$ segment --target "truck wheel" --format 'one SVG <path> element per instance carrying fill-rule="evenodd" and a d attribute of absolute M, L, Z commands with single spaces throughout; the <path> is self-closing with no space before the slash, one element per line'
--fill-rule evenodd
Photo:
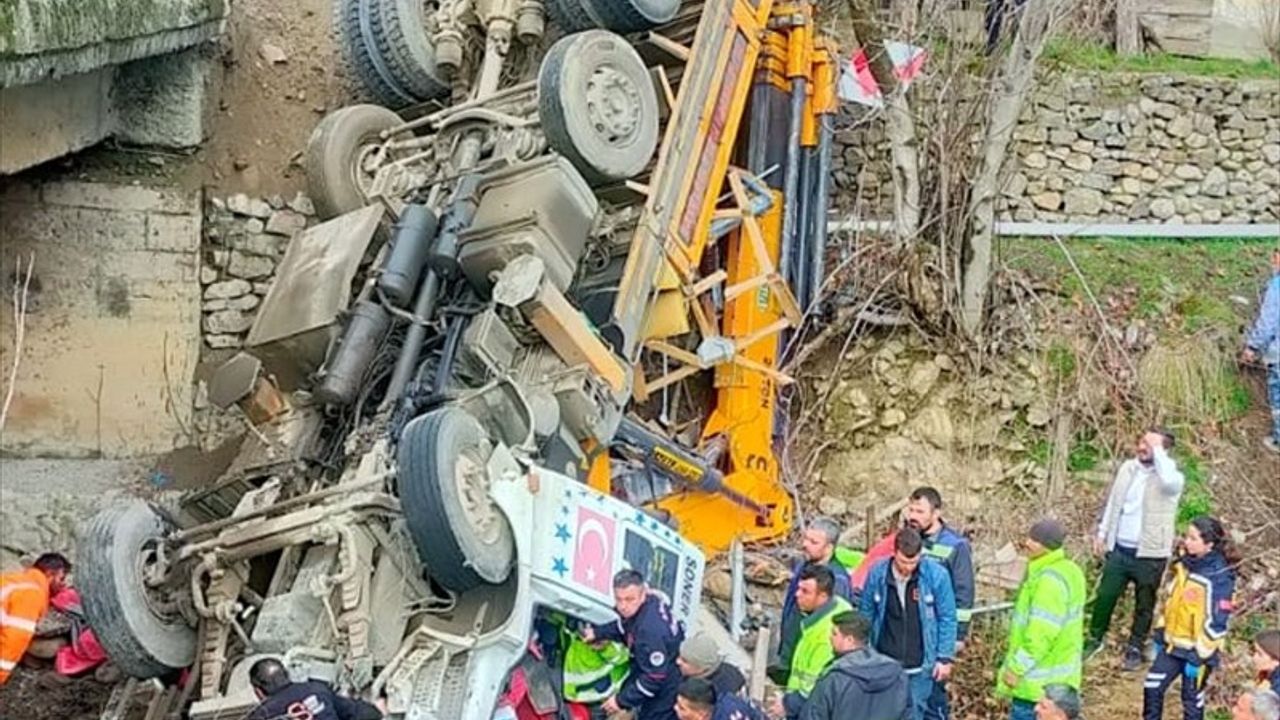
<path fill-rule="evenodd" d="M 381 143 L 380 133 L 404 122 L 397 114 L 383 107 L 364 104 L 342 108 L 326 116 L 314 130 L 308 141 L 304 162 L 309 192 L 320 218 L 326 220 L 362 207 L 367 203 L 367 189 L 374 176 L 364 167 L 368 153 Z"/>
<path fill-rule="evenodd" d="M 136 501 L 103 510 L 92 518 L 82 534 L 77 550 L 76 582 L 81 592 L 85 616 L 107 655 L 128 675 L 142 679 L 162 676 L 193 664 L 196 652 L 197 633 L 177 611 L 173 602 L 161 597 L 147 585 L 147 568 L 157 560 L 156 545 L 172 526 L 146 503 Z"/>
<path fill-rule="evenodd" d="M 433 41 L 428 31 L 426 20 L 435 3 L 424 0 L 334 0 L 334 23 L 340 46 L 347 67 L 365 94 L 385 106 L 399 108 L 421 101 L 442 96 L 449 92 L 449 83 L 438 74 Z"/>
<path fill-rule="evenodd" d="M 621 33 L 647 30 L 672 20 L 678 12 L 680 0 L 545 0 L 548 13 L 554 23 L 567 33 L 599 28 Z"/>
<path fill-rule="evenodd" d="M 593 15 L 593 9 L 588 6 L 589 0 L 544 0 L 548 15 L 554 24 L 566 33 L 574 33 L 590 29 L 602 27 L 603 23 Z"/>
<path fill-rule="evenodd" d="M 602 27 L 618 33 L 626 33 L 648 30 L 670 21 L 677 15 L 680 5 L 680 0 L 580 0 L 589 5 L 602 22 Z"/>
<path fill-rule="evenodd" d="M 444 407 L 415 419 L 403 430 L 398 447 L 398 491 L 407 526 L 418 550 L 420 558 L 434 579 L 454 592 L 463 592 L 484 583 L 498 584 L 507 579 L 514 561 L 514 537 L 507 519 L 488 494 L 487 462 L 492 451 L 487 435 L 477 420 L 457 407 Z"/>
<path fill-rule="evenodd" d="M 641 57 L 623 38 L 606 30 L 590 30 L 562 38 L 553 45 L 540 68 L 538 80 L 540 120 L 550 148 L 570 160 L 588 182 L 594 185 L 607 184 L 635 176 L 645 168 L 656 149 L 658 137 L 658 103 L 656 90 Z"/>

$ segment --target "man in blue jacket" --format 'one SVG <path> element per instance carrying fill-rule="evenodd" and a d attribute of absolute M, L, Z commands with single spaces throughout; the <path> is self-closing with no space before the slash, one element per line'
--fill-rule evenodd
<path fill-rule="evenodd" d="M 796 603 L 795 596 L 801 572 L 809 564 L 825 567 L 832 572 L 834 580 L 833 596 L 853 602 L 849 573 L 844 567 L 833 560 L 841 528 L 834 520 L 819 516 L 809 521 L 802 534 L 801 543 L 803 558 L 795 567 L 784 597 L 784 603 L 781 614 L 778 664 L 771 669 L 770 676 L 780 685 L 786 685 L 786 676 L 792 664 L 792 657 L 801 634 L 802 614 Z"/>
<path fill-rule="evenodd" d="M 934 487 L 919 487 L 911 493 L 906 510 L 907 524 L 921 533 L 926 555 L 940 562 L 947 571 L 955 598 L 957 619 L 956 653 L 963 651 L 975 596 L 975 584 L 970 543 L 967 538 L 948 525 L 942 517 L 943 501 L 941 495 Z M 935 684 L 926 713 L 927 720 L 946 720 L 950 717 L 946 682 L 940 681 Z"/>
<path fill-rule="evenodd" d="M 681 677 L 676 662 L 684 635 L 682 624 L 674 618 L 670 607 L 660 596 L 650 593 L 642 575 L 634 570 L 621 570 L 614 579 L 615 608 L 620 617 L 619 621 L 598 626 L 587 626 L 582 634 L 587 643 L 602 640 L 624 641 L 630 652 L 630 672 L 617 694 L 602 703 L 602 710 L 611 715 L 623 710 L 632 710 L 636 720 L 675 720 L 674 704 Z"/>
<path fill-rule="evenodd" d="M 674 710 L 677 720 L 766 720 L 765 713 L 750 701 L 736 694 L 717 692 L 713 684 L 705 678 L 691 677 L 682 681 L 679 686 Z"/>
<path fill-rule="evenodd" d="M 1246 339 L 1246 346 L 1242 359 L 1249 364 L 1262 362 L 1267 366 L 1268 393 L 1272 416 L 1272 432 L 1263 442 L 1273 452 L 1280 454 L 1280 247 L 1272 253 L 1271 262 L 1273 274 L 1267 286 L 1258 315 Z"/>
<path fill-rule="evenodd" d="M 924 555 L 922 534 L 910 526 L 898 531 L 894 541 L 894 556 L 878 561 L 871 569 L 861 595 L 860 612 L 871 622 L 871 646 L 881 653 L 900 662 L 908 674 L 913 720 L 923 720 L 936 682 L 949 680 L 955 653 L 957 626 L 956 604 L 949 574 L 940 563 Z"/>

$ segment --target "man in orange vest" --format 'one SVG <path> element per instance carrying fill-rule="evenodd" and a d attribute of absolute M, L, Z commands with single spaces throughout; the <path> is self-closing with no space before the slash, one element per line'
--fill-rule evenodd
<path fill-rule="evenodd" d="M 50 598 L 64 587 L 71 564 L 62 554 L 47 553 L 40 556 L 31 568 L 0 574 L 0 685 L 4 684 L 29 646 L 34 636 L 37 623 L 48 609 Z"/>

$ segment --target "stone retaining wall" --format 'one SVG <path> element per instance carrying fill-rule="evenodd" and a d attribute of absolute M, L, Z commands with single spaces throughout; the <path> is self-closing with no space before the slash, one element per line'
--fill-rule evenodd
<path fill-rule="evenodd" d="M 1280 81 L 1228 79 L 1129 74 L 1079 74 L 1045 80 L 1025 110 L 1014 135 L 1016 160 L 1009 168 L 1000 206 L 1001 220 L 1096 223 L 1136 222 L 1159 223 L 1273 223 L 1280 219 Z M 858 128 L 837 131 L 835 187 L 846 194 L 840 204 L 848 208 L 856 198 L 863 217 L 887 217 L 891 190 L 887 172 L 887 143 L 877 119 Z"/>

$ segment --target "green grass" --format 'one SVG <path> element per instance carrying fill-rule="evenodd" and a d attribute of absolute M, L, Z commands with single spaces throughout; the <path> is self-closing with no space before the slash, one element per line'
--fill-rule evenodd
<path fill-rule="evenodd" d="M 1149 321 L 1158 331 L 1167 329 L 1180 334 L 1211 328 L 1235 333 L 1251 318 L 1258 292 L 1269 272 L 1268 259 L 1275 240 L 1068 239 L 1063 241 L 1089 287 L 1110 314 Z M 1012 268 L 1023 270 L 1048 282 L 1059 284 L 1064 292 L 1088 304 L 1083 284 L 1056 243 L 1050 239 L 1005 239 L 1002 248 L 1005 259 Z M 1232 300 L 1235 295 L 1251 302 L 1247 307 Z M 1053 358 L 1051 348 L 1050 366 L 1060 366 Z"/>
<path fill-rule="evenodd" d="M 1186 483 L 1177 513 L 1176 528 L 1180 534 L 1194 518 L 1204 515 L 1212 515 L 1214 510 L 1213 500 L 1208 488 L 1205 472 L 1200 459 L 1186 450 L 1175 448 L 1173 454 L 1184 476 Z"/>
<path fill-rule="evenodd" d="M 1077 69 L 1104 72 L 1127 72 L 1189 75 L 1243 79 L 1280 79 L 1280 66 L 1269 60 L 1247 61 L 1227 59 L 1190 58 L 1160 53 L 1154 53 L 1128 57 L 1119 57 L 1110 47 L 1069 39 L 1058 39 L 1049 42 L 1045 48 L 1044 59 L 1046 66 L 1056 64 Z"/>

